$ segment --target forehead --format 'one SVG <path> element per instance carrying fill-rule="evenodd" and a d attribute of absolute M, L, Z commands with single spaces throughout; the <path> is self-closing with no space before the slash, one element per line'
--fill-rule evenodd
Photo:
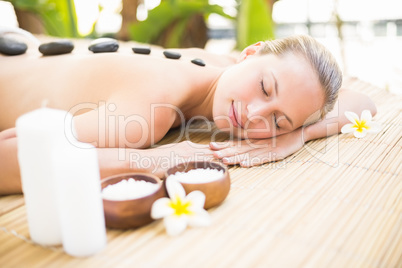
<path fill-rule="evenodd" d="M 266 55 L 262 57 L 262 60 L 266 62 L 263 66 L 263 73 L 266 78 L 270 76 L 277 80 L 278 92 L 278 102 L 279 110 L 285 114 L 294 121 L 295 128 L 304 124 L 307 118 L 322 108 L 324 104 L 324 92 L 321 87 L 318 77 L 308 61 L 303 57 L 296 54 L 289 53 L 280 56 L 272 55 Z"/>
<path fill-rule="evenodd" d="M 309 61 L 303 56 L 297 53 L 288 52 L 281 55 L 269 54 L 259 56 L 259 60 L 262 67 L 269 68 L 278 69 L 285 72 L 294 74 L 299 74 L 304 78 L 308 76 L 309 78 L 318 82 L 318 78 Z"/>

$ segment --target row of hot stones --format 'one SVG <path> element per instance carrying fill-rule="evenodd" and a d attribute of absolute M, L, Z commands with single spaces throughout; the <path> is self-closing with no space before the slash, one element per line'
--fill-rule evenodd
<path fill-rule="evenodd" d="M 74 50 L 74 44 L 69 40 L 57 40 L 50 42 L 41 44 L 39 47 L 39 51 L 45 56 L 60 55 L 70 53 Z M 0 53 L 11 56 L 14 55 L 20 55 L 25 53 L 28 47 L 25 43 L 17 40 L 5 37 L 0 37 Z M 87 48 L 94 53 L 116 52 L 119 47 L 118 41 L 112 38 L 98 38 L 100 39 L 93 40 Z M 151 49 L 147 47 L 132 47 L 133 52 L 137 54 L 141 54 L 148 55 L 151 53 Z M 180 59 L 182 54 L 172 51 L 166 50 L 162 52 L 166 58 L 173 59 Z M 200 59 L 196 58 L 190 61 L 193 63 L 200 66 L 205 66 L 205 62 Z"/>

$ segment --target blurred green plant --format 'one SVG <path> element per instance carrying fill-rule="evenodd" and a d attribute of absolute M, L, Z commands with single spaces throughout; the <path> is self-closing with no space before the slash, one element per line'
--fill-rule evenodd
<path fill-rule="evenodd" d="M 149 11 L 147 19 L 144 21 L 132 23 L 129 27 L 129 33 L 132 40 L 145 43 L 157 44 L 167 48 L 172 47 L 204 47 L 207 40 L 208 39 L 206 21 L 209 15 L 214 13 L 232 20 L 236 20 L 237 49 L 242 49 L 251 44 L 261 40 L 274 39 L 274 25 L 271 15 L 272 4 L 277 0 L 237 0 L 238 4 L 237 8 L 238 12 L 237 18 L 229 15 L 223 11 L 223 7 L 215 4 L 209 4 L 209 0 L 162 0 L 159 6 Z M 78 31 L 76 11 L 75 10 L 74 0 L 6 0 L 13 4 L 16 9 L 31 12 L 39 16 L 47 34 L 60 37 L 81 37 Z M 96 35 L 93 31 L 92 36 Z"/>
<path fill-rule="evenodd" d="M 133 23 L 129 30 L 131 39 L 139 42 L 157 44 L 166 47 L 183 47 L 194 46 L 194 43 L 186 44 L 186 38 L 191 34 L 205 34 L 205 42 L 195 46 L 204 47 L 207 38 L 206 25 L 205 28 L 205 33 L 203 33 L 203 29 L 206 20 L 210 14 L 214 13 L 229 19 L 236 20 L 237 49 L 242 49 L 251 44 L 261 40 L 274 39 L 274 25 L 271 14 L 272 4 L 275 0 L 238 0 L 238 13 L 237 18 L 230 16 L 223 11 L 223 7 L 209 4 L 208 0 L 163 0 L 159 6 L 149 11 L 148 17 L 145 21 Z M 198 21 L 198 26 L 193 24 L 195 16 L 203 16 L 202 22 Z"/>
<path fill-rule="evenodd" d="M 197 44 L 186 44 L 185 38 L 191 34 L 206 36 L 199 36 L 199 39 L 205 39 L 205 42 L 200 42 L 199 47 L 204 47 L 207 37 L 206 25 L 205 21 L 210 14 L 214 13 L 230 19 L 235 19 L 224 12 L 222 7 L 218 5 L 213 5 L 209 4 L 208 0 L 166 0 L 161 2 L 159 6 L 149 11 L 147 20 L 135 23 L 130 26 L 130 38 L 139 42 L 157 44 L 167 48 L 172 47 L 176 47 L 197 46 Z"/>
<path fill-rule="evenodd" d="M 29 11 L 39 16 L 42 22 L 47 34 L 54 36 L 63 37 L 80 37 L 78 30 L 76 13 L 75 9 L 74 0 L 6 0 L 12 3 L 15 8 L 25 11 Z"/>
<path fill-rule="evenodd" d="M 237 21 L 237 49 L 241 50 L 250 45 L 259 41 L 274 39 L 274 23 L 272 19 L 272 4 L 274 3 L 267 0 L 245 0 L 239 1 Z M 268 3 L 272 3 L 271 5 Z"/>

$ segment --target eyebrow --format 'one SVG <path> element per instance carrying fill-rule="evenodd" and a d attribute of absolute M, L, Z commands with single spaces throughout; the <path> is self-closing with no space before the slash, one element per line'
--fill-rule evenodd
<path fill-rule="evenodd" d="M 274 80 L 274 88 L 276 95 L 277 97 L 278 95 L 278 83 L 276 78 L 272 71 L 271 70 L 271 74 Z M 284 117 L 289 121 L 293 128 L 293 121 L 284 113 L 283 112 Z"/>

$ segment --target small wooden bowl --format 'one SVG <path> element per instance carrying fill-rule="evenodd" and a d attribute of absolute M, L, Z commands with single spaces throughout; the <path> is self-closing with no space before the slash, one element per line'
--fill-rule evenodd
<path fill-rule="evenodd" d="M 153 221 L 150 214 L 153 203 L 158 199 L 167 196 L 165 189 L 162 184 L 162 181 L 156 176 L 151 174 L 137 173 L 127 173 L 111 176 L 106 178 L 101 181 L 101 186 L 102 190 L 107 186 L 111 184 L 115 184 L 122 180 L 126 180 L 132 178 L 135 180 L 142 180 L 158 184 L 159 188 L 154 192 L 146 196 L 134 199 L 119 201 L 103 199 L 103 203 L 105 215 L 106 226 L 110 228 L 124 229 L 135 228 L 145 225 Z"/>
<path fill-rule="evenodd" d="M 173 175 L 177 172 L 187 172 L 193 169 L 198 169 L 202 168 L 205 169 L 209 168 L 212 169 L 223 170 L 224 174 L 223 174 L 222 178 L 216 180 L 210 181 L 203 183 L 192 183 L 180 182 L 185 190 L 186 194 L 188 194 L 193 191 L 198 190 L 204 193 L 206 198 L 204 208 L 207 209 L 218 205 L 224 201 L 230 191 L 230 187 L 231 183 L 229 174 L 226 166 L 215 162 L 203 161 L 193 161 L 179 164 L 167 170 L 165 175 L 166 179 L 169 175 Z"/>

